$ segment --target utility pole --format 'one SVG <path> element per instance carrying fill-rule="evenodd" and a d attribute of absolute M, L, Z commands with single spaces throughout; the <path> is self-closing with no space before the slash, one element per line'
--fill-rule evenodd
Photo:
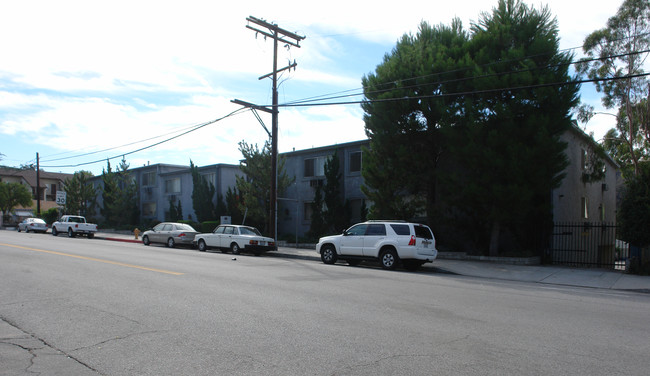
<path fill-rule="evenodd" d="M 231 102 L 255 109 L 270 112 L 272 116 L 271 139 L 271 166 L 270 199 L 270 208 L 269 229 L 272 233 L 272 238 L 277 240 L 277 173 L 278 119 L 278 98 L 277 83 L 278 73 L 296 67 L 295 61 L 287 66 L 278 70 L 277 65 L 278 42 L 282 42 L 287 46 L 294 46 L 300 48 L 299 42 L 306 37 L 301 36 L 283 29 L 276 25 L 254 17 L 250 16 L 245 20 L 258 26 L 247 25 L 246 28 L 250 29 L 266 37 L 272 38 L 274 43 L 273 72 L 266 75 L 259 77 L 260 80 L 268 77 L 272 77 L 272 104 L 271 109 L 263 106 L 258 106 L 245 102 L 237 100 Z M 266 29 L 262 31 L 259 27 Z"/>
<path fill-rule="evenodd" d="M 37 206 L 37 216 L 40 216 L 41 209 L 40 208 L 40 169 L 39 154 L 37 151 L 36 156 L 36 186 Z"/>

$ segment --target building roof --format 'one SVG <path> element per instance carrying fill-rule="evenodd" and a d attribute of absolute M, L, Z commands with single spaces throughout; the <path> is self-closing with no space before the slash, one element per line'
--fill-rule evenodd
<path fill-rule="evenodd" d="M 37 183 L 37 175 L 35 170 L 27 169 L 23 169 L 8 167 L 0 167 L 0 177 L 20 177 L 32 187 L 36 187 Z M 41 187 L 44 187 L 43 179 L 52 180 L 58 180 L 64 182 L 67 178 L 71 178 L 74 174 L 58 173 L 54 173 L 40 170 L 39 177 L 41 181 Z"/>

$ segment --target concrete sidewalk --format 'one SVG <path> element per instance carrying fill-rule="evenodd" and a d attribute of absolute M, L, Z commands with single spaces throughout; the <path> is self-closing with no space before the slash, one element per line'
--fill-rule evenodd
<path fill-rule="evenodd" d="M 504 264 L 480 261 L 454 260 L 438 258 L 432 263 L 426 264 L 421 268 L 425 271 L 453 274 L 481 278 L 518 281 L 557 285 L 574 286 L 604 289 L 627 290 L 650 293 L 650 276 L 642 276 L 626 274 L 620 271 L 601 269 L 572 268 L 560 266 L 534 265 L 516 265 Z M 320 256 L 312 249 L 300 249 L 285 247 L 279 247 L 278 251 L 266 253 L 271 257 L 294 258 L 311 260 L 320 262 Z M 114 241 L 142 243 L 141 239 L 136 240 L 133 235 L 103 232 L 98 232 L 94 238 Z"/>

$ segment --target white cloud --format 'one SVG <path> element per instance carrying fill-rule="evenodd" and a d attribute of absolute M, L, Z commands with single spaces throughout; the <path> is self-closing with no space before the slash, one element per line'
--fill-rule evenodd
<path fill-rule="evenodd" d="M 332 1 L 316 9 L 291 2 L 247 1 L 224 4 L 199 0 L 173 1 L 131 1 L 91 2 L 83 0 L 6 1 L 0 13 L 0 44 L 0 127 L 2 151 L 14 160 L 32 158 L 33 150 L 27 150 L 28 157 L 18 157 L 25 149 L 50 148 L 55 152 L 101 149 L 122 145 L 217 118 L 239 108 L 229 101 L 236 98 L 259 104 L 269 104 L 271 100 L 269 79 L 260 82 L 257 78 L 272 71 L 273 43 L 245 27 L 248 15 L 263 18 L 306 37 L 300 48 L 280 49 L 279 67 L 295 59 L 299 66 L 280 87 L 281 102 L 359 88 L 361 77 L 380 63 L 382 54 L 389 52 L 402 34 L 416 31 L 420 21 L 449 24 L 454 16 L 460 17 L 466 29 L 484 11 L 490 11 L 498 1 L 463 0 L 452 4 L 407 0 L 390 7 L 368 1 Z M 139 163 L 187 163 L 190 157 L 198 164 L 226 162 L 235 164 L 240 156 L 236 146 L 239 141 L 262 144 L 268 136 L 251 114 L 243 114 L 207 127 L 127 159 Z M 282 108 L 280 115 L 280 150 L 285 151 L 365 139 L 361 109 L 356 105 L 308 108 Z M 616 12 L 620 2 L 600 1 L 589 3 L 548 0 L 551 12 L 557 16 L 563 48 L 580 46 L 586 34 L 604 26 L 607 19 Z M 608 127 L 606 116 L 595 116 L 587 126 L 598 134 Z M 260 114 L 270 128 L 270 115 Z M 135 149 L 126 147 L 115 150 L 115 154 Z M 589 101 L 597 107 L 599 100 L 596 96 Z"/>

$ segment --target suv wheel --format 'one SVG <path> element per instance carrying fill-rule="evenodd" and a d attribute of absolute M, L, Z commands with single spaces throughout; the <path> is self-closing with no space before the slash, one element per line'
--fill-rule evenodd
<path fill-rule="evenodd" d="M 383 269 L 389 270 L 393 270 L 396 268 L 398 261 L 398 257 L 394 249 L 387 248 L 389 249 L 382 250 L 379 257 L 380 263 Z"/>
<path fill-rule="evenodd" d="M 331 245 L 327 245 L 322 248 L 321 253 L 321 260 L 326 264 L 332 264 L 336 263 L 338 257 L 336 253 L 335 248 Z"/>

